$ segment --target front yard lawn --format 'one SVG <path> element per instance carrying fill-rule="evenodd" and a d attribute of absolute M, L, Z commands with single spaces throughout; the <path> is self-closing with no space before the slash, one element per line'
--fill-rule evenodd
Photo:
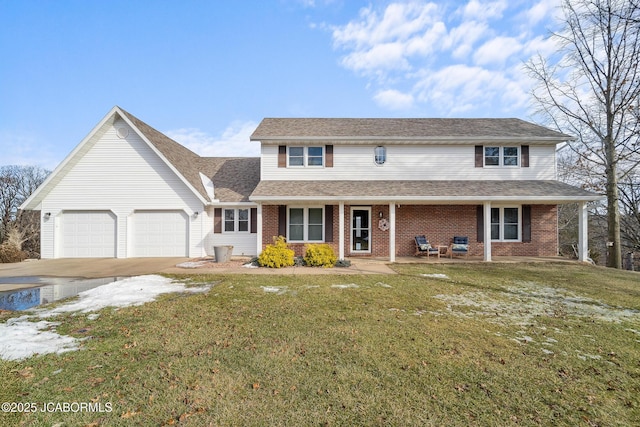
<path fill-rule="evenodd" d="M 194 283 L 216 283 L 207 294 L 174 293 L 137 307 L 101 310 L 97 318 L 86 313 L 59 314 L 57 333 L 86 338 L 79 351 L 34 357 L 21 361 L 0 361 L 0 402 L 35 403 L 36 412 L 0 414 L 1 425 L 107 425 L 262 426 L 347 425 L 450 426 L 489 425 L 630 426 L 640 421 L 640 274 L 572 264 L 483 264 L 429 265 L 394 265 L 397 275 L 247 275 L 189 276 Z M 62 403 L 89 402 L 102 413 L 71 405 L 65 413 Z M 48 402 L 62 405 L 43 407 Z"/>

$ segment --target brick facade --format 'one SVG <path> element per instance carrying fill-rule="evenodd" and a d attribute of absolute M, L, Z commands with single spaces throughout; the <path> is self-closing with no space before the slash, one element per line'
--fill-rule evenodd
<path fill-rule="evenodd" d="M 415 251 L 414 236 L 425 234 L 433 245 L 450 245 L 453 235 L 468 236 L 470 241 L 470 256 L 483 256 L 484 244 L 477 241 L 477 205 L 398 205 L 396 209 L 396 256 L 412 256 Z M 557 205 L 531 205 L 531 242 L 492 242 L 492 256 L 556 256 L 558 251 Z M 389 205 L 368 205 L 371 209 L 371 254 L 351 254 L 351 205 L 344 205 L 345 216 L 344 227 L 345 245 L 344 252 L 346 257 L 356 256 L 389 257 L 389 231 L 383 231 L 378 228 L 380 211 L 385 219 L 389 219 Z M 279 209 L 277 205 L 263 205 L 263 231 L 262 246 L 272 243 L 279 230 Z M 333 205 L 333 242 L 326 242 L 332 246 L 337 255 L 339 251 L 339 205 Z M 305 243 L 292 243 L 291 248 L 295 250 L 297 256 L 304 255 Z"/>

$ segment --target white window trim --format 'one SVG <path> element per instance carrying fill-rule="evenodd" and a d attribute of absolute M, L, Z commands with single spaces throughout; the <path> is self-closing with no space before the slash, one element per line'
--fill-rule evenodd
<path fill-rule="evenodd" d="M 251 230 L 251 208 L 223 208 L 222 213 L 222 234 L 250 234 Z M 239 221 L 240 223 L 239 214 L 239 210 L 246 210 L 248 214 L 247 227 L 247 231 L 239 231 Z M 234 212 L 234 227 L 232 231 L 226 231 L 226 211 L 229 210 Z"/>
<path fill-rule="evenodd" d="M 493 239 L 491 236 L 491 229 L 489 229 L 489 233 L 492 242 L 496 242 L 515 243 L 522 242 L 522 205 L 492 205 L 491 208 L 499 209 L 499 239 Z M 514 208 L 518 209 L 518 235 L 517 239 L 504 239 L 504 209 L 508 209 L 510 208 Z"/>
<path fill-rule="evenodd" d="M 286 157 L 287 163 L 287 167 L 296 168 L 324 168 L 326 163 L 326 151 L 324 145 L 314 145 L 308 146 L 296 145 L 287 146 L 287 152 Z M 308 165 L 309 153 L 309 148 L 320 148 L 322 153 L 322 165 Z M 303 148 L 303 165 L 290 165 L 290 148 Z"/>
<path fill-rule="evenodd" d="M 349 235 L 350 243 L 349 245 L 350 253 L 357 254 L 366 254 L 372 252 L 372 243 L 373 228 L 372 223 L 373 219 L 372 214 L 372 206 L 352 206 L 350 210 L 350 216 Z M 353 215 L 354 210 L 359 210 L 368 211 L 369 221 L 369 229 L 368 227 L 369 235 L 369 244 L 367 250 L 357 250 L 353 249 L 352 233 L 353 231 L 353 222 L 352 224 L 354 213 Z"/>
<path fill-rule="evenodd" d="M 379 145 L 374 147 L 374 151 L 373 156 L 374 163 L 377 167 L 381 167 L 385 165 L 387 163 L 388 159 L 388 151 L 386 147 L 387 146 Z M 384 160 L 382 163 L 378 163 L 377 160 L 377 156 L 376 152 L 378 148 L 382 148 L 384 151 Z"/>
<path fill-rule="evenodd" d="M 324 243 L 325 229 L 326 226 L 325 221 L 325 213 L 323 205 L 313 206 L 304 206 L 288 205 L 287 208 L 286 231 L 287 235 L 287 242 L 296 243 Z M 321 209 L 322 213 L 322 240 L 309 240 L 308 236 L 309 232 L 309 209 Z M 290 209 L 303 209 L 303 240 L 291 240 L 290 235 Z"/>
<path fill-rule="evenodd" d="M 521 168 L 521 147 L 517 145 L 507 145 L 503 146 L 493 145 L 487 145 L 483 147 L 483 166 L 487 168 Z M 486 165 L 486 148 L 490 148 L 492 147 L 497 147 L 499 150 L 498 159 L 499 157 L 499 165 Z M 504 148 L 516 148 L 517 152 L 516 157 L 518 165 L 504 165 Z M 512 155 L 508 157 L 513 157 Z"/>

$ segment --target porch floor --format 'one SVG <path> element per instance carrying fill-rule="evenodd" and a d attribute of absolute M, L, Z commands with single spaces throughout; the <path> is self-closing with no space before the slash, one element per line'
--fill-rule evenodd
<path fill-rule="evenodd" d="M 443 256 L 439 258 L 433 256 L 428 258 L 425 256 L 416 257 L 412 256 L 401 257 L 397 256 L 395 262 L 399 264 L 416 263 L 448 264 L 459 263 L 484 263 L 483 256 L 455 256 L 451 258 Z M 492 256 L 492 262 L 497 263 L 525 263 L 562 262 L 571 263 L 578 262 L 578 260 L 557 256 L 538 257 L 530 256 Z M 373 263 L 385 262 L 388 263 L 389 261 L 388 257 L 347 257 L 347 259 L 354 261 L 360 264 L 369 261 Z"/>

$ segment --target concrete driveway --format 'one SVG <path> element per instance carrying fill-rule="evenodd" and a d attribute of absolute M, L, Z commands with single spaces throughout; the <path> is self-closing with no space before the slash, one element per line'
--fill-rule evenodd
<path fill-rule="evenodd" d="M 189 260 L 189 258 L 175 257 L 173 258 L 132 258 L 124 259 L 102 258 L 93 258 L 89 259 L 81 258 L 30 260 L 19 263 L 0 264 L 0 277 L 15 277 L 36 276 L 59 277 L 71 277 L 94 278 L 109 277 L 132 276 L 158 273 L 174 267 L 178 264 Z"/>

